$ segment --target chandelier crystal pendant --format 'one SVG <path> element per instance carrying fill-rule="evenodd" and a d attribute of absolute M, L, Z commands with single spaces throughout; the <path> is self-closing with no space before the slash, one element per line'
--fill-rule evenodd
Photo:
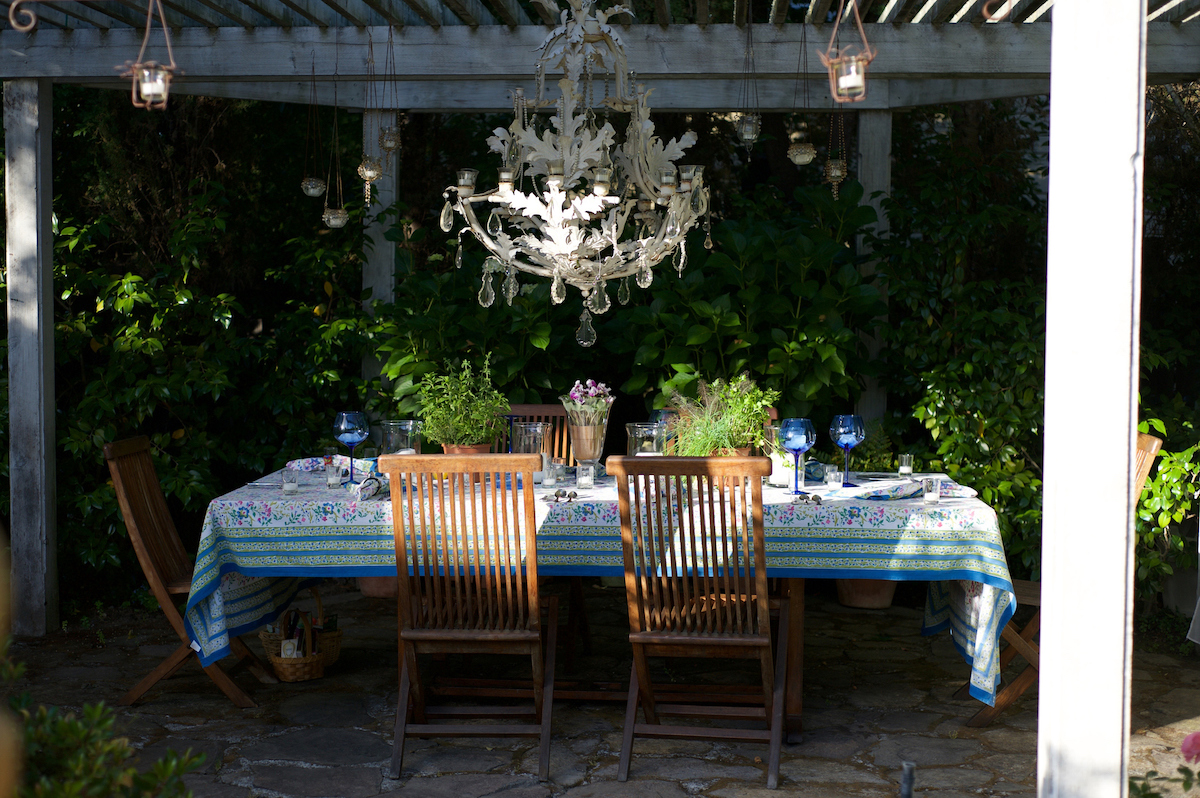
<path fill-rule="evenodd" d="M 649 91 L 628 72 L 623 44 L 607 18 L 629 11 L 619 6 L 596 12 L 593 0 L 569 0 L 570 10 L 542 44 L 536 68 L 537 100 L 527 99 L 521 89 L 514 89 L 514 120 L 507 129 L 497 128 L 487 144 L 502 157 L 496 189 L 478 189 L 476 169 L 459 170 L 456 185 L 447 188 L 439 225 L 450 233 L 457 213 L 491 256 L 485 259 L 479 302 L 486 307 L 494 302 L 493 274 L 505 274 L 502 292 L 509 304 L 520 290 L 517 272 L 551 279 L 551 301 L 563 303 L 567 284 L 580 290 L 585 304 L 575 340 L 586 347 L 597 340 L 591 317 L 609 310 L 608 282 L 634 277 L 642 289 L 651 286 L 655 266 L 681 252 L 678 268 L 683 269 L 686 235 L 708 211 L 709 197 L 701 166 L 674 164 L 697 139 L 693 131 L 664 144 L 655 134 L 650 118 Z M 609 120 L 598 121 L 594 105 L 631 116 L 622 144 Z M 560 73 L 558 99 L 544 99 L 546 73 Z M 538 124 L 537 111 L 553 109 L 547 124 Z M 594 96 L 595 83 L 603 83 L 604 97 L 597 103 Z M 618 286 L 618 301 L 628 300 L 628 287 Z M 610 78 L 617 96 L 607 96 Z"/>

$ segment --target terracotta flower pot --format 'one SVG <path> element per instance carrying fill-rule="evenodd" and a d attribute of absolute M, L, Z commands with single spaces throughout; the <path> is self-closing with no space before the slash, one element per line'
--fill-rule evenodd
<path fill-rule="evenodd" d="M 443 444 L 442 446 L 445 453 L 450 455 L 467 454 L 486 454 L 490 452 L 491 448 L 491 443 L 481 443 L 468 445 L 456 444 Z M 481 474 L 476 473 L 472 482 L 477 483 L 481 483 Z"/>

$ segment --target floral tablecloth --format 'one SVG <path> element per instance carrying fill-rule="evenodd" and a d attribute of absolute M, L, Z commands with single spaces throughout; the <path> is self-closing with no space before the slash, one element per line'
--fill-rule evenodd
<path fill-rule="evenodd" d="M 1016 607 L 994 510 L 953 483 L 945 483 L 940 504 L 925 504 L 920 497 L 886 501 L 831 496 L 821 504 L 793 504 L 786 489 L 764 488 L 764 526 L 769 575 L 773 577 L 866 578 L 930 581 L 923 632 L 929 635 L 948 629 L 957 648 L 972 667 L 971 695 L 991 704 L 999 679 L 998 648 L 1000 632 Z M 206 516 L 185 617 L 190 636 L 205 665 L 229 654 L 229 634 L 243 634 L 275 619 L 302 588 L 325 576 L 384 576 L 396 573 L 390 499 L 381 496 L 359 501 L 344 490 L 327 490 L 321 473 L 302 473 L 299 493 L 284 496 L 279 488 L 246 486 L 212 501 Z M 623 575 L 619 517 L 615 486 L 610 478 L 590 490 L 578 490 L 574 501 L 537 501 L 538 543 L 537 562 L 540 575 Z M 834 493 L 821 487 L 808 488 L 817 495 Z"/>

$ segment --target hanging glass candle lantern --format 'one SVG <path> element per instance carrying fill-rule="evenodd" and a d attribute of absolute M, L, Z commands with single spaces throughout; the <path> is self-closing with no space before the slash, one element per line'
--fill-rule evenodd
<path fill-rule="evenodd" d="M 380 130 L 378 141 L 381 150 L 390 155 L 400 149 L 401 145 L 401 138 L 399 129 L 394 126 L 384 126 Z"/>
<path fill-rule="evenodd" d="M 383 176 L 384 171 L 381 159 L 377 157 L 365 155 L 357 170 L 358 174 L 364 181 L 364 197 L 367 204 L 369 205 L 371 201 L 371 190 L 372 184 Z"/>
<path fill-rule="evenodd" d="M 165 104 L 168 98 L 170 74 L 165 67 L 151 62 L 137 69 L 137 90 L 141 100 L 148 104 Z"/>
<path fill-rule="evenodd" d="M 813 161 L 816 155 L 815 147 L 810 142 L 798 142 L 789 146 L 787 153 L 787 157 L 797 166 L 807 165 Z"/>
<path fill-rule="evenodd" d="M 821 61 L 828 71 L 831 95 L 836 102 L 856 102 L 865 99 L 867 90 L 867 67 L 876 56 L 876 51 L 869 45 L 862 24 L 857 2 L 853 6 L 853 12 L 862 46 L 852 44 L 840 49 L 836 46 L 839 28 L 842 21 L 846 0 L 841 0 L 829 44 L 826 51 L 820 54 Z"/>
<path fill-rule="evenodd" d="M 330 208 L 326 207 L 322 216 L 323 221 L 328 227 L 336 229 L 344 227 L 348 222 L 349 218 L 349 214 L 347 210 L 343 208 Z"/>
<path fill-rule="evenodd" d="M 318 197 L 325 193 L 327 186 L 325 179 L 313 177 L 307 177 L 301 180 L 301 187 L 304 194 L 310 197 Z"/>
<path fill-rule="evenodd" d="M 740 141 L 747 146 L 753 145 L 759 137 L 761 130 L 761 117 L 755 113 L 742 114 L 737 124 L 737 133 Z"/>

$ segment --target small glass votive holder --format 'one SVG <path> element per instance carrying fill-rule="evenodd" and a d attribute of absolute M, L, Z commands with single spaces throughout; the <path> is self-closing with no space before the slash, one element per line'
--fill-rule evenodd
<path fill-rule="evenodd" d="M 628 456 L 639 456 L 662 455 L 665 438 L 665 426 L 655 422 L 626 423 L 626 428 L 628 440 L 627 451 Z"/>
<path fill-rule="evenodd" d="M 913 472 L 913 455 L 909 454 L 900 454 L 898 460 L 898 475 L 901 477 L 910 477 Z"/>
<path fill-rule="evenodd" d="M 588 462 L 580 461 L 577 466 L 576 475 L 576 488 L 595 488 L 595 481 L 596 467 L 594 462 Z"/>
<path fill-rule="evenodd" d="M 282 478 L 282 492 L 285 494 L 296 494 L 299 490 L 299 478 L 300 472 L 290 468 L 284 468 L 281 474 Z"/>
<path fill-rule="evenodd" d="M 829 486 L 840 487 L 843 482 L 842 474 L 835 464 L 825 464 L 824 469 L 824 483 Z"/>
<path fill-rule="evenodd" d="M 327 489 L 340 488 L 341 482 L 341 468 L 335 465 L 337 455 L 339 451 L 337 447 L 325 447 L 324 452 L 324 463 Z"/>
<path fill-rule="evenodd" d="M 940 501 L 940 486 L 941 480 L 937 478 L 926 477 L 922 479 L 923 493 L 923 500 L 925 504 L 938 504 Z"/>

